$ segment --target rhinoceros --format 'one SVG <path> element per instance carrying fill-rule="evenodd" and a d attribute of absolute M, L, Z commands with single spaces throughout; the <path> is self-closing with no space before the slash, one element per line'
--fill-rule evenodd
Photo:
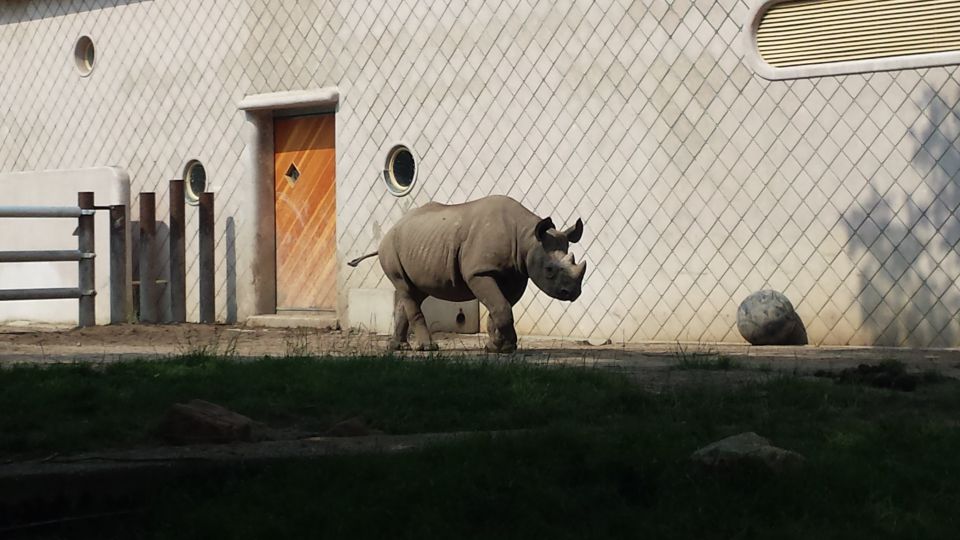
<path fill-rule="evenodd" d="M 450 301 L 478 300 L 488 309 L 486 351 L 508 354 L 516 350 L 517 342 L 512 309 L 524 293 L 529 278 L 545 293 L 556 299 L 572 301 L 580 297 L 586 262 L 577 264 L 572 253 L 568 253 L 569 244 L 579 242 L 583 231 L 583 222 L 579 218 L 574 226 L 562 231 L 557 229 L 549 216 L 542 219 L 510 197 L 495 195 L 464 203 L 448 205 L 432 202 L 408 212 L 383 236 L 378 251 L 356 258 L 348 263 L 352 268 L 366 258 L 377 256 L 386 275 L 396 288 L 395 327 L 388 349 L 397 350 L 409 345 L 415 350 L 436 350 L 421 310 L 421 304 L 427 296 Z M 409 326 L 413 327 L 414 341 L 408 344 Z"/>

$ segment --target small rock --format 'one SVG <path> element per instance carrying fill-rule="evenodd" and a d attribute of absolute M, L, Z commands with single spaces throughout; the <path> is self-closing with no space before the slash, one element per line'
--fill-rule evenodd
<path fill-rule="evenodd" d="M 847 368 L 835 373 L 819 369 L 814 375 L 818 377 L 833 378 L 837 383 L 846 384 L 859 384 L 909 392 L 915 390 L 922 377 L 906 372 L 906 368 L 902 363 L 894 362 L 883 362 L 877 365 L 860 364 L 855 368 Z"/>
<path fill-rule="evenodd" d="M 691 456 L 691 460 L 711 468 L 725 468 L 749 461 L 759 461 L 777 473 L 790 469 L 797 468 L 805 462 L 805 458 L 798 453 L 772 446 L 768 440 L 752 432 L 746 432 L 720 440 L 696 451 Z"/>
<path fill-rule="evenodd" d="M 167 412 L 160 424 L 158 432 L 161 437 L 175 444 L 228 443 L 242 441 L 252 441 L 254 437 L 254 429 L 260 425 L 247 417 L 216 404 L 201 400 L 192 400 L 187 403 L 175 403 Z"/>
<path fill-rule="evenodd" d="M 335 437 L 354 437 L 365 436 L 384 433 L 381 431 L 369 428 L 363 418 L 355 417 L 343 421 L 336 424 L 323 433 L 324 436 Z"/>
<path fill-rule="evenodd" d="M 808 340 L 804 325 L 787 297 L 781 293 L 773 290 L 762 290 L 749 295 L 740 305 L 737 312 L 737 326 L 740 333 L 748 342 L 754 345 L 806 345 Z"/>

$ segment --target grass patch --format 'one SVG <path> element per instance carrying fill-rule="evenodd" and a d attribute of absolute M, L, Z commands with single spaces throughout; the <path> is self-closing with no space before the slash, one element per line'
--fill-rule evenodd
<path fill-rule="evenodd" d="M 907 393 L 820 381 L 781 379 L 729 391 L 714 387 L 688 388 L 637 401 L 642 406 L 625 411 L 617 401 L 597 423 L 584 417 L 516 437 L 465 441 L 404 455 L 339 457 L 306 462 L 289 462 L 263 469 L 230 472 L 224 477 L 189 480 L 168 485 L 153 494 L 143 514 L 117 537 L 179 538 L 347 537 L 352 538 L 797 538 L 952 538 L 960 523 L 955 509 L 960 502 L 960 433 L 955 420 L 960 404 L 957 383 L 950 382 Z M 778 445 L 801 452 L 808 460 L 801 471 L 777 475 L 757 466 L 718 474 L 705 472 L 686 462 L 691 451 L 719 438 L 747 430 L 760 432 Z"/>
<path fill-rule="evenodd" d="M 391 357 L 338 359 L 290 358 L 242 362 L 200 354 L 167 361 L 140 361 L 91 366 L 85 365 L 19 366 L 0 370 L 0 457 L 25 457 L 98 448 L 130 446 L 154 442 L 151 434 L 169 405 L 195 398 L 214 402 L 276 427 L 296 426 L 306 430 L 322 430 L 344 418 L 363 416 L 370 426 L 392 434 L 467 429 L 502 429 L 545 426 L 558 421 L 601 420 L 608 415 L 644 406 L 645 397 L 633 392 L 628 382 L 600 371 L 560 367 L 541 369 L 522 362 L 471 362 L 438 358 L 421 361 L 405 361 Z"/>
<path fill-rule="evenodd" d="M 689 538 L 950 538 L 956 532 L 958 495 L 956 459 L 939 464 L 934 457 L 909 458 L 899 451 L 866 463 L 855 463 L 866 446 L 887 443 L 888 433 L 880 430 L 863 433 L 864 439 L 845 449 L 814 453 L 816 459 L 802 472 L 776 477 L 761 469 L 745 469 L 733 474 L 702 474 L 684 462 L 690 440 L 682 431 L 669 431 L 666 438 L 646 431 L 597 432 L 557 431 L 505 441 L 464 443 L 411 455 L 384 457 L 345 457 L 315 462 L 286 464 L 217 481 L 171 486 L 148 512 L 146 528 L 161 538 L 226 538 L 301 537 L 305 534 L 336 538 Z M 942 434 L 926 440 L 930 453 L 943 458 L 960 439 Z"/>
<path fill-rule="evenodd" d="M 671 368 L 677 370 L 697 370 L 720 371 L 727 371 L 741 368 L 740 364 L 731 358 L 710 349 L 704 350 L 690 350 L 686 347 L 682 345 L 678 345 L 678 350 L 676 354 L 677 363 Z"/>
<path fill-rule="evenodd" d="M 76 367 L 18 368 L 0 371 L 1 440 L 5 452 L 46 451 L 107 440 L 115 445 L 142 442 L 150 437 L 144 429 L 170 402 L 197 397 L 210 399 L 260 419 L 324 422 L 329 418 L 362 415 L 376 427 L 392 432 L 538 427 L 543 429 L 507 438 L 476 438 L 404 455 L 332 457 L 168 482 L 152 487 L 136 519 L 116 521 L 87 535 L 98 538 L 262 538 L 266 537 L 433 538 L 952 538 L 960 525 L 960 469 L 959 384 L 952 380 L 918 386 L 914 392 L 784 377 L 730 389 L 716 385 L 674 388 L 653 396 L 614 374 L 596 369 L 541 367 L 518 363 L 368 358 L 345 360 L 287 359 L 243 363 L 204 358 L 186 358 L 168 362 L 136 362 L 93 369 Z M 686 459 L 698 447 L 742 431 L 754 431 L 808 458 L 803 470 L 778 476 L 759 467 L 711 474 L 691 466 Z"/>

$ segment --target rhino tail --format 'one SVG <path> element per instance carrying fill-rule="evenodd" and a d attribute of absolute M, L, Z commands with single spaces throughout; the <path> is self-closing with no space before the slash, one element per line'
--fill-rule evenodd
<path fill-rule="evenodd" d="M 362 261 L 366 259 L 371 257 L 378 256 L 379 252 L 377 251 L 359 257 L 352 260 L 347 263 L 349 267 L 355 267 Z"/>

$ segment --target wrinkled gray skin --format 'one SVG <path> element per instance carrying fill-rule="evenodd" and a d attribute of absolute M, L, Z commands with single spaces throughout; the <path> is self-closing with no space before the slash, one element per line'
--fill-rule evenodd
<path fill-rule="evenodd" d="M 365 258 L 378 255 L 383 270 L 396 288 L 395 327 L 389 348 L 394 350 L 406 347 L 409 330 L 413 327 L 414 340 L 411 346 L 416 350 L 436 350 L 421 310 L 421 303 L 428 296 L 450 301 L 478 300 L 489 310 L 487 351 L 502 353 L 516 351 L 517 340 L 512 310 L 523 294 L 529 277 L 544 293 L 561 300 L 572 301 L 579 297 L 587 263 L 576 264 L 573 255 L 568 253 L 569 243 L 579 242 L 583 229 L 582 221 L 564 231 L 557 230 L 550 218 L 541 219 L 513 199 L 503 196 L 491 196 L 458 205 L 429 203 L 406 214 L 384 236 L 377 251 L 349 262 L 352 267 Z"/>

